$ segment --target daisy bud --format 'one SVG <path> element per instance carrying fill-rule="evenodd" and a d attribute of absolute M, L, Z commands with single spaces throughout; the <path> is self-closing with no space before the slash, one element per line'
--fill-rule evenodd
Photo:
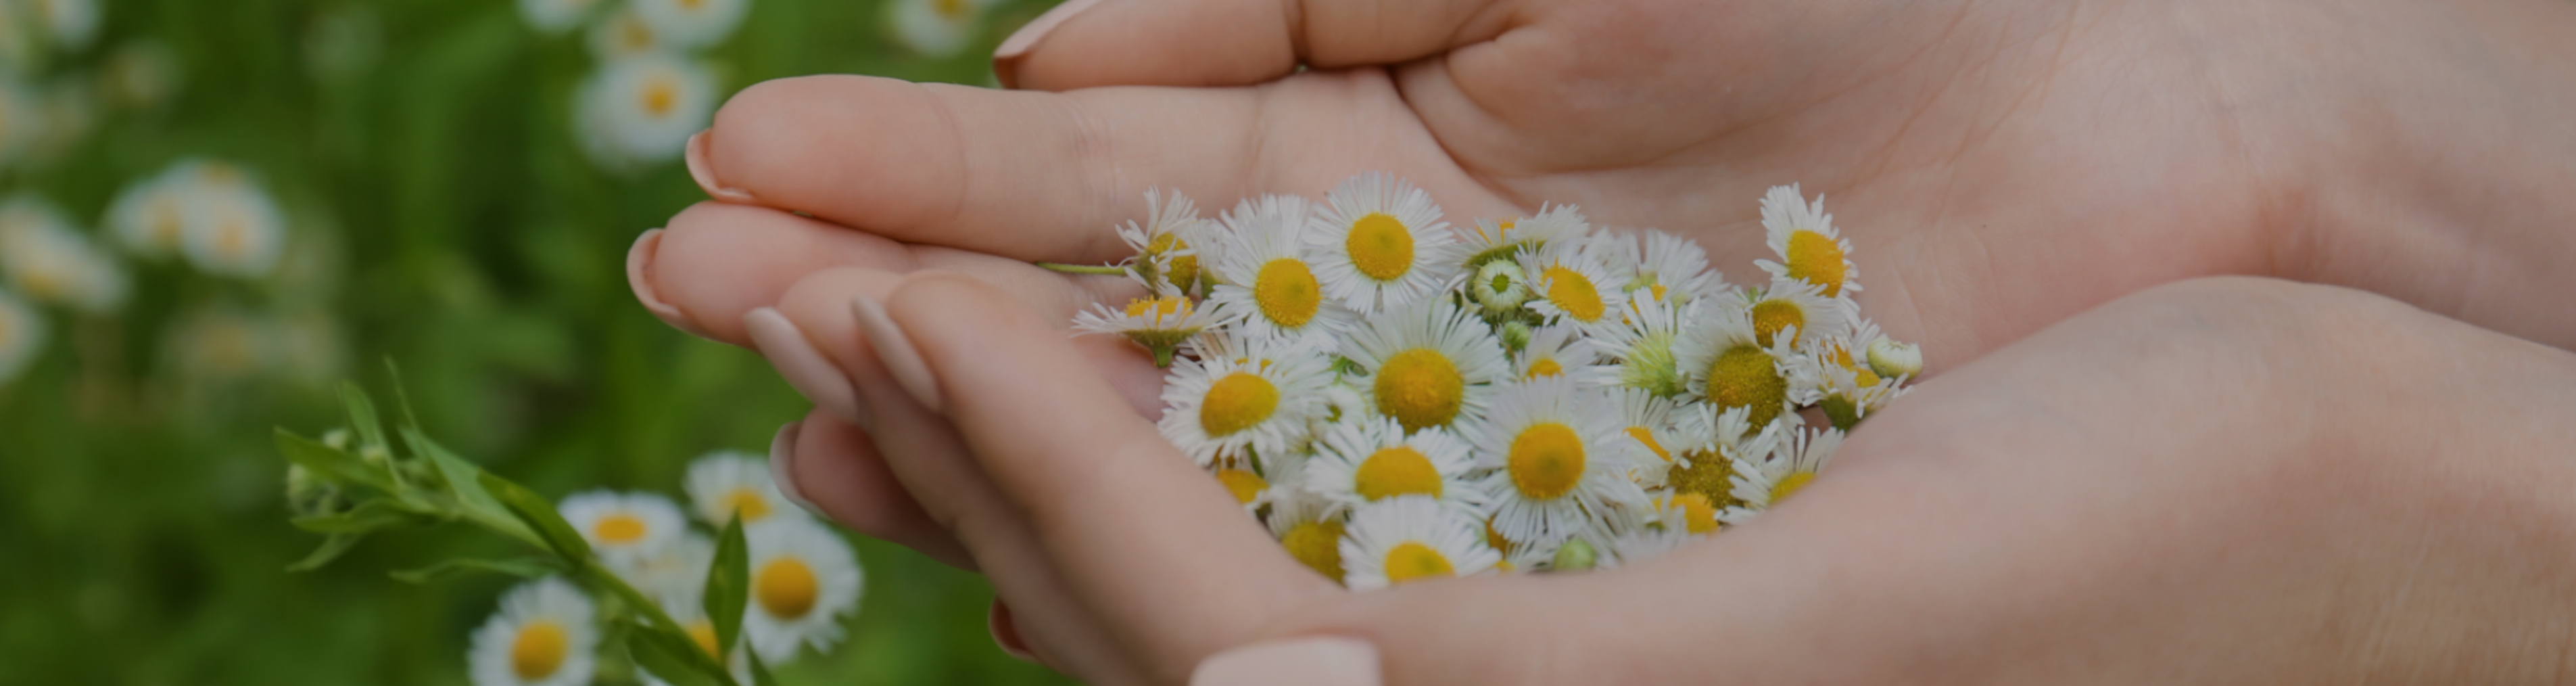
<path fill-rule="evenodd" d="M 1508 350 L 1517 351 L 1525 350 L 1532 339 L 1533 331 L 1527 322 L 1519 320 L 1513 320 L 1505 323 L 1501 328 L 1500 333 L 1502 341 Z"/>
<path fill-rule="evenodd" d="M 1866 355 L 1870 366 L 1874 372 L 1884 377 L 1895 378 L 1911 377 L 1920 373 L 1923 365 L 1920 349 L 1916 345 L 1899 342 L 1890 338 L 1880 337 L 1868 344 Z"/>
<path fill-rule="evenodd" d="M 1470 283 L 1470 295 L 1488 316 L 1517 311 L 1535 296 L 1529 286 L 1526 271 L 1513 260 L 1496 260 L 1479 267 Z"/>
<path fill-rule="evenodd" d="M 1597 551 L 1583 539 L 1577 538 L 1565 541 L 1555 553 L 1552 563 L 1552 569 L 1556 571 L 1577 571 L 1588 570 L 1596 566 L 1598 559 Z"/>

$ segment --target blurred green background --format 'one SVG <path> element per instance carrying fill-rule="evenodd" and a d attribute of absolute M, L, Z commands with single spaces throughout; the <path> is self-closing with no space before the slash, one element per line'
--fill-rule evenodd
<path fill-rule="evenodd" d="M 131 290 L 119 307 L 91 313 L 35 302 L 51 331 L 14 379 L 0 379 L 0 684 L 466 684 L 466 639 L 512 579 L 488 575 L 415 586 L 385 575 L 452 557 L 516 554 L 501 538 L 459 526 L 378 536 L 318 573 L 281 572 L 320 540 L 287 526 L 273 426 L 313 436 L 340 423 L 331 384 L 346 377 L 385 391 L 384 359 L 398 362 L 423 421 L 438 440 L 551 497 L 597 486 L 677 495 L 685 462 L 712 449 L 763 451 L 776 428 L 808 407 L 751 352 L 676 333 L 639 308 L 626 288 L 622 257 L 637 235 L 702 197 L 676 158 L 631 165 L 602 164 L 588 155 L 573 125 L 577 85 L 603 65 L 583 30 L 550 34 L 532 27 L 514 0 L 0 0 L 0 56 L 19 99 L 40 105 L 41 139 L 12 151 L 0 173 L 0 195 L 41 198 L 120 264 Z M 856 538 L 869 586 L 843 646 L 780 669 L 788 684 L 1057 683 L 1062 678 L 999 654 L 984 630 L 985 583 L 888 544 Z M 991 47 L 1045 8 L 1044 0 L 933 7 L 966 16 L 965 42 L 942 56 L 902 41 L 887 0 L 756 0 L 729 39 L 686 53 L 715 75 L 717 98 L 760 80 L 822 72 L 988 85 Z M 121 254 L 103 219 L 120 192 L 186 158 L 224 159 L 252 173 L 283 210 L 287 257 L 269 275 L 215 277 L 182 261 Z M 98 20 L 85 40 L 47 39 L 44 13 L 89 4 Z"/>

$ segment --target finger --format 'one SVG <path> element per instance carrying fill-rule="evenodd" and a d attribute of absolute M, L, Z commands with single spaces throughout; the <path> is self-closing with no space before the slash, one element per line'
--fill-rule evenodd
<path fill-rule="evenodd" d="M 863 432 L 841 419 L 818 410 L 809 413 L 787 445 L 785 475 L 797 494 L 819 510 L 820 514 L 860 533 L 911 548 L 937 560 L 969 570 L 975 569 L 973 560 L 950 533 L 936 524 L 894 477 L 876 451 L 874 443 Z"/>
<path fill-rule="evenodd" d="M 1320 68 L 1400 63 L 1492 38 L 1509 24 L 1510 4 L 1491 0 L 1077 0 L 1065 3 L 1021 29 L 999 47 L 994 58 L 995 75 L 1005 87 L 1056 90 L 1115 85 L 1217 86 L 1255 84 L 1288 75 L 1300 62 Z"/>
<path fill-rule="evenodd" d="M 874 353 L 864 344 L 848 313 L 849 303 L 853 297 L 882 297 L 903 279 L 903 273 L 845 266 L 808 275 L 781 298 L 777 309 L 802 330 L 824 356 L 843 371 L 874 362 Z M 1047 335 L 1054 339 L 1069 339 L 1087 370 L 1110 382 L 1123 402 L 1119 405 L 1136 417 L 1158 418 L 1162 412 L 1161 389 L 1163 372 L 1154 367 L 1150 357 L 1122 339 L 1099 336 L 1070 337 L 1068 331 L 1060 329 Z M 1048 316 L 1069 321 L 1076 308 L 1069 303 Z M 1044 279 L 1059 275 L 1023 265 L 1015 265 Z M 940 271 L 991 284 L 994 278 Z M 996 289 L 1017 291 L 1007 280 Z"/>
<path fill-rule="evenodd" d="M 1022 262 L 936 246 L 909 245 L 773 209 L 717 203 L 700 203 L 673 217 L 667 228 L 637 241 L 629 260 L 631 285 L 645 306 L 678 328 L 721 341 L 747 346 L 752 343 L 741 319 L 752 310 L 777 304 L 788 290 L 808 275 L 838 267 L 861 267 L 896 273 L 932 268 L 970 275 L 1005 287 L 1039 310 L 1063 314 L 1068 321 L 1073 313 L 1096 302 L 1121 303 L 1143 291 L 1130 280 L 1115 276 L 1063 274 L 1044 270 Z"/>
<path fill-rule="evenodd" d="M 1139 650 L 1148 671 L 1176 681 L 1207 652 L 1232 643 L 1283 611 L 1339 590 L 1292 560 L 1222 487 L 1164 440 L 1151 423 L 1118 406 L 1116 390 L 1097 374 L 1087 372 L 1082 356 L 1046 321 L 992 287 L 964 278 L 932 274 L 911 278 L 884 304 L 884 313 L 901 331 L 869 333 L 912 346 L 937 385 L 938 402 L 998 491 L 1026 517 L 1065 579 L 1092 611 Z"/>

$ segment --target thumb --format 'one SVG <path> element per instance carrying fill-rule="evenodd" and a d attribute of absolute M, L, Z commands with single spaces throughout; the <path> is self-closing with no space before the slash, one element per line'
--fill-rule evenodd
<path fill-rule="evenodd" d="M 1648 653 L 1678 644 L 1670 640 L 1690 615 L 1669 611 L 1673 600 L 1644 597 L 1643 588 L 1672 588 L 1671 583 L 1638 583 L 1644 569 L 1592 574 L 1464 578 L 1339 596 L 1269 628 L 1262 639 L 1212 655 L 1197 666 L 1191 686 L 1442 686 L 1593 683 L 1631 683 L 1680 676 L 1675 682 L 1704 681 L 1708 675 L 1656 675 L 1654 667 L 1682 662 Z M 1662 611 L 1645 610 L 1647 604 L 1665 605 Z"/>
<path fill-rule="evenodd" d="M 1395 63 L 1429 56 L 1459 46 L 1489 39 L 1507 27 L 1506 6 L 1497 0 L 1070 0 L 1028 24 L 1004 42 L 993 57 L 996 76 L 1005 87 L 1058 91 L 1112 85 L 1214 86 L 1255 84 L 1288 75 L 1300 64 L 1326 68 Z"/>

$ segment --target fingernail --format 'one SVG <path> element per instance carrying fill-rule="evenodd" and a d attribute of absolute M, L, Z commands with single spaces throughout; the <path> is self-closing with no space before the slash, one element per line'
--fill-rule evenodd
<path fill-rule="evenodd" d="M 1035 662 L 1039 661 L 1034 653 L 1026 644 L 1016 627 L 1015 621 L 1007 605 L 997 597 L 992 603 L 988 613 L 988 628 L 997 646 L 1007 654 L 1022 661 Z"/>
<path fill-rule="evenodd" d="M 866 410 L 849 379 L 838 366 L 813 347 L 800 328 L 775 309 L 763 307 L 744 314 L 744 325 L 756 349 L 767 358 L 779 375 L 808 400 L 832 415 L 854 424 L 863 424 L 868 418 L 863 416 Z"/>
<path fill-rule="evenodd" d="M 802 420 L 784 425 L 774 437 L 769 454 L 769 465 L 775 485 L 786 499 L 817 518 L 829 519 L 827 515 L 801 494 L 793 467 L 795 449 Z"/>
<path fill-rule="evenodd" d="M 655 256 L 664 229 L 656 228 L 644 232 L 631 247 L 626 262 L 626 272 L 632 292 L 648 311 L 670 326 L 703 338 L 711 338 L 683 312 L 658 297 L 647 275 Z"/>
<path fill-rule="evenodd" d="M 897 324 L 891 320 L 880 303 L 864 296 L 852 298 L 852 311 L 861 331 L 874 348 L 881 362 L 895 378 L 898 384 L 924 407 L 934 412 L 942 411 L 941 397 L 934 378 L 923 359 Z"/>
<path fill-rule="evenodd" d="M 1378 651 L 1371 642 L 1339 637 L 1318 637 L 1261 643 L 1222 652 L 1201 661 L 1189 681 L 1192 686 L 1375 686 L 1381 683 Z"/>
<path fill-rule="evenodd" d="M 998 47 L 993 57 L 993 67 L 998 81 L 1006 88 L 1016 88 L 1016 69 L 1018 61 L 1049 33 L 1072 17 L 1098 4 L 1099 0 L 1071 0 L 1058 5 L 1017 30 Z"/>
<path fill-rule="evenodd" d="M 702 131 L 689 137 L 685 146 L 684 159 L 686 168 L 697 185 L 712 198 L 720 201 L 739 204 L 751 204 L 756 201 L 747 191 L 722 185 L 713 172 L 711 164 L 708 160 L 709 131 Z"/>

